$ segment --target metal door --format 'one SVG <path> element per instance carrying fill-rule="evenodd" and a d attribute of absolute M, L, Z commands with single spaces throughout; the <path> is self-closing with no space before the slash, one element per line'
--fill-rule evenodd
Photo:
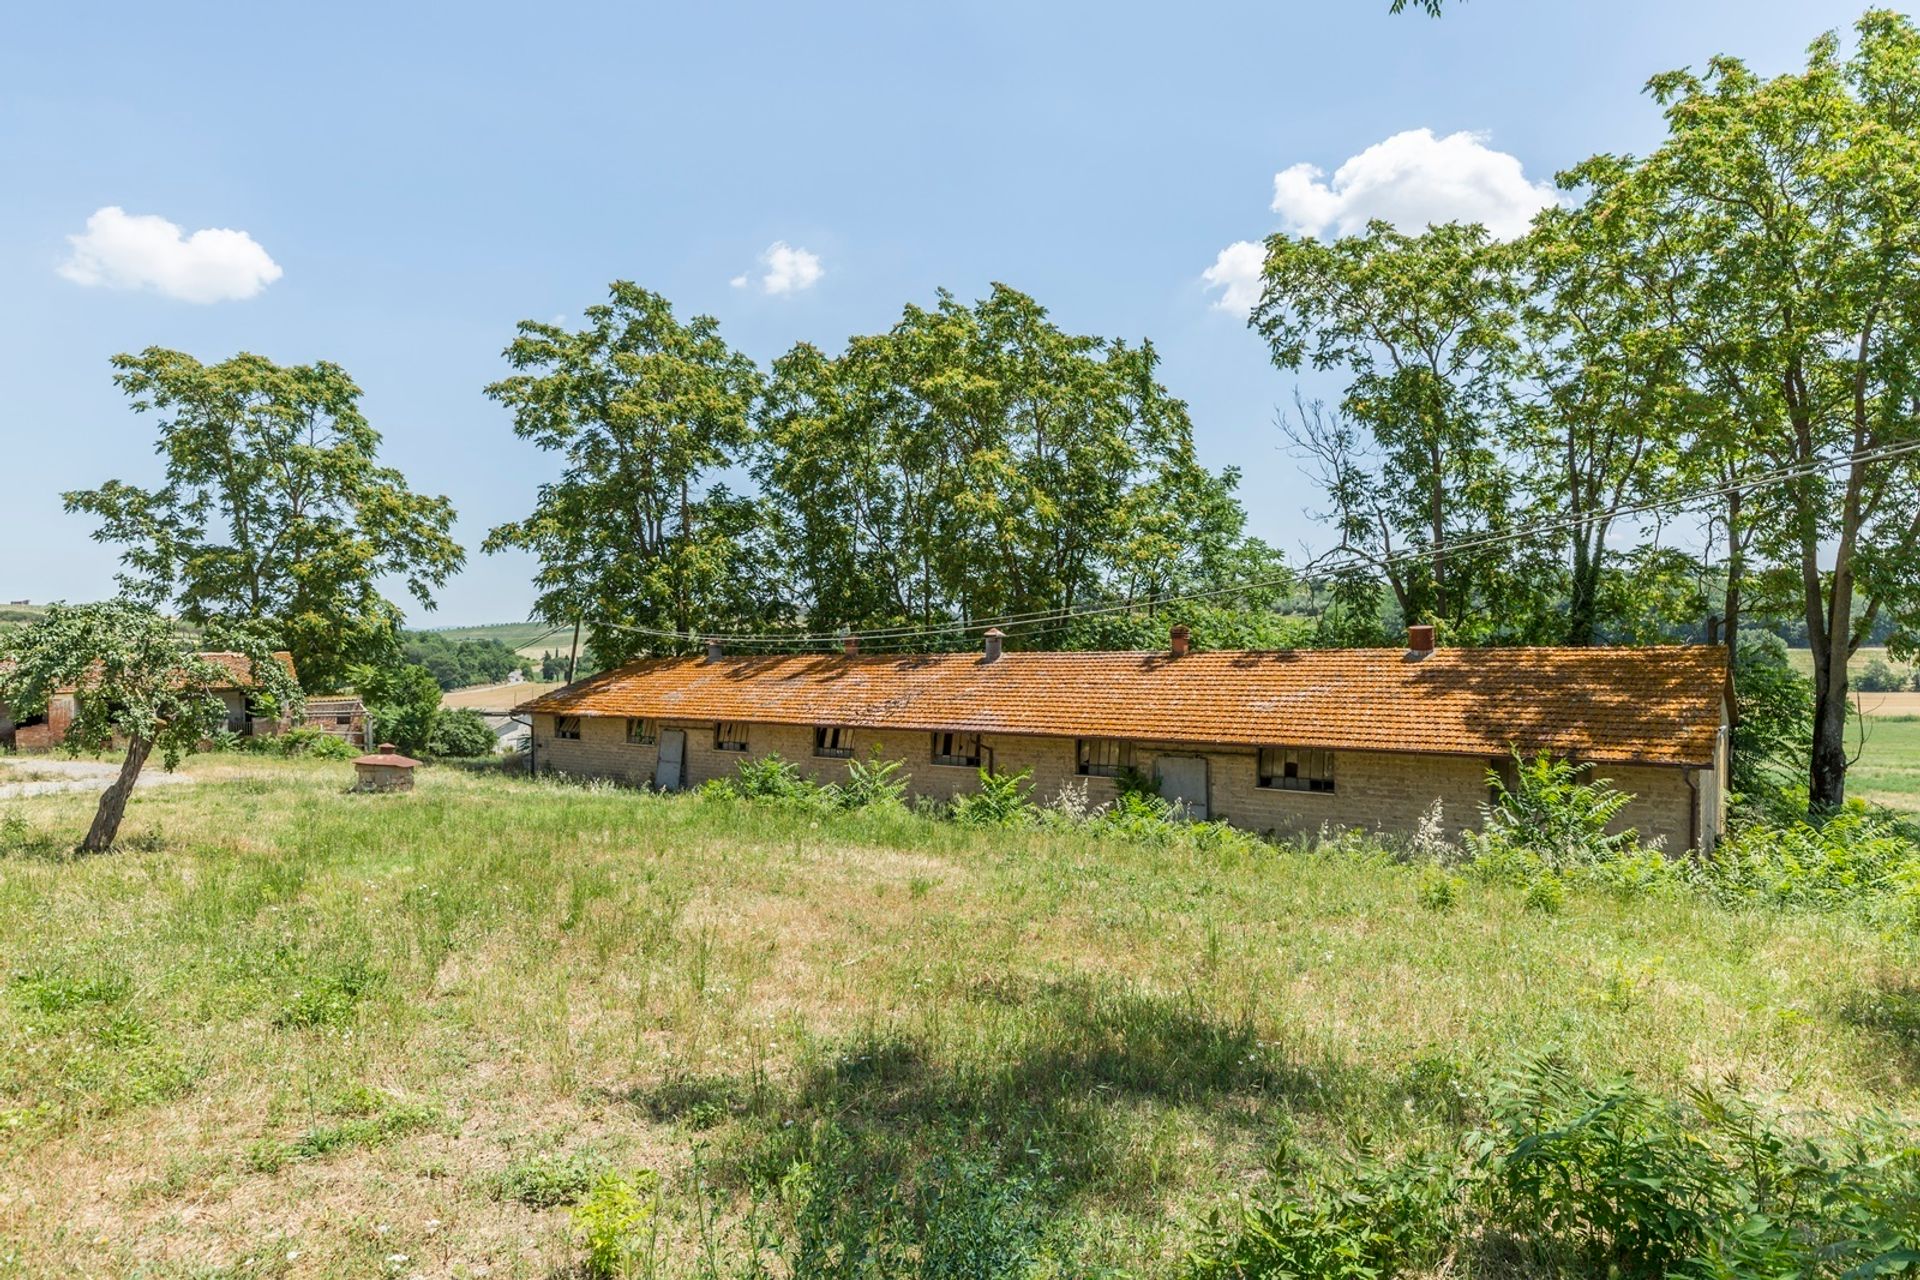
<path fill-rule="evenodd" d="M 1205 822 L 1208 817 L 1207 761 L 1202 757 L 1163 756 L 1158 759 L 1156 766 L 1159 793 L 1162 797 L 1183 807 L 1186 817 Z"/>
<path fill-rule="evenodd" d="M 657 788 L 664 791 L 674 791 L 682 788 L 685 747 L 685 731 L 676 729 L 667 729 L 660 732 L 655 784 Z"/>

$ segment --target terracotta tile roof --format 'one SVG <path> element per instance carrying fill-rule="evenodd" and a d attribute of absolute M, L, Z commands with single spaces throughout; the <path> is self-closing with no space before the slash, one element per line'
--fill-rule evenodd
<path fill-rule="evenodd" d="M 646 659 L 534 699 L 518 709 L 538 713 L 813 724 L 1051 736 L 1102 736 L 1209 743 L 1482 755 L 1548 749 L 1599 761 L 1705 765 L 1713 760 L 1725 675 L 1725 650 L 1714 645 L 1620 648 L 1438 649 L 1422 657 L 1400 650 L 1212 651 L 1175 658 L 1156 653 L 1020 652 L 987 663 L 979 654 L 739 657 Z"/>
<path fill-rule="evenodd" d="M 206 651 L 199 653 L 199 657 L 227 671 L 233 679 L 234 687 L 248 687 L 252 684 L 250 659 L 244 654 L 228 651 Z M 284 651 L 274 651 L 272 656 L 285 668 L 289 676 L 297 676 L 291 653 Z"/>

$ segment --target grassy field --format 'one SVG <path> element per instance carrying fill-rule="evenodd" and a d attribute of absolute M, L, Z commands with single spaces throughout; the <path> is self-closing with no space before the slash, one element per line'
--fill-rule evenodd
<path fill-rule="evenodd" d="M 561 682 L 524 681 L 516 684 L 484 686 L 455 690 L 443 694 L 441 705 L 454 708 L 473 708 L 485 710 L 505 710 L 563 686 Z"/>
<path fill-rule="evenodd" d="M 1274 1168 L 1364 1140 L 1385 1148 L 1456 1134 L 1484 1084 L 1520 1058 L 1552 1051 L 1584 1070 L 1626 1071 L 1667 1092 L 1706 1082 L 1841 1116 L 1920 1103 L 1920 1009 L 1910 948 L 1842 918 L 1733 913 L 1690 898 L 1575 895 L 1557 916 L 1530 910 L 1517 890 L 1470 880 L 1446 917 L 1424 905 L 1418 871 L 1366 855 L 1173 848 L 1073 832 L 979 831 L 890 810 L 831 817 L 747 802 L 584 788 L 432 767 L 409 796 L 349 795 L 343 766 L 215 756 L 189 762 L 198 784 L 136 795 L 122 852 L 80 861 L 49 853 L 82 831 L 92 798 L 68 795 L 0 803 L 12 823 L 0 889 L 0 1275 L 556 1277 L 575 1274 L 582 1248 L 562 1201 L 599 1167 L 660 1175 L 659 1275 L 746 1276 L 752 1239 L 844 1187 L 862 1204 L 913 1187 L 988 1196 L 980 1223 L 1030 1223 L 1063 1262 L 1048 1274 L 1171 1275 L 1208 1212 L 1268 1185 Z"/>
<path fill-rule="evenodd" d="M 487 639 L 496 640 L 523 655 L 536 660 L 545 652 L 556 652 L 564 656 L 572 644 L 572 629 L 556 631 L 548 624 L 533 622 L 490 624 L 467 627 L 433 628 L 434 633 L 452 640 Z M 587 643 L 587 633 L 583 631 L 582 646 Z"/>

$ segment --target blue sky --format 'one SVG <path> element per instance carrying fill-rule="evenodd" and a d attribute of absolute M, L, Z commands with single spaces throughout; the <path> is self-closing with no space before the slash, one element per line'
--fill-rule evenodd
<path fill-rule="evenodd" d="M 1254 530 L 1292 551 L 1317 538 L 1313 498 L 1272 424 L 1294 391 L 1231 306 L 1232 245 L 1284 228 L 1327 234 L 1365 214 L 1521 216 L 1553 172 L 1594 152 L 1647 150 L 1661 131 L 1641 88 L 1649 74 L 1730 51 L 1771 72 L 1793 68 L 1811 37 L 1856 18 L 1858 0 L 1467 0 L 1442 20 L 1387 15 L 1388 0 L 1270 0 L 1252 4 L 493 5 L 40 5 L 15 12 L 0 57 L 0 473 L 6 480 L 7 537 L 0 538 L 0 599 L 88 599 L 110 594 L 116 551 L 89 541 L 90 521 L 60 512 L 61 490 L 157 476 L 150 424 L 128 411 L 109 379 L 112 353 L 163 344 L 211 360 L 249 349 L 288 363 L 331 358 L 355 375 L 392 465 L 456 505 L 471 562 L 424 625 L 520 619 L 532 598 L 526 560 L 477 554 L 487 527 L 524 514 L 550 466 L 482 395 L 517 319 L 575 317 L 616 277 L 636 280 L 720 321 L 728 339 L 764 363 L 803 338 L 832 348 L 946 287 L 972 299 L 996 279 L 1036 295 L 1071 330 L 1155 341 L 1168 385 L 1190 403 L 1203 459 L 1241 467 Z"/>

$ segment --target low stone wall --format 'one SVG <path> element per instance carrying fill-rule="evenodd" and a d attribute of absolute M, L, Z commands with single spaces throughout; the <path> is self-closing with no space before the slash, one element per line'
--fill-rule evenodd
<path fill-rule="evenodd" d="M 1151 778 L 1162 756 L 1197 757 L 1205 761 L 1209 816 L 1245 829 L 1283 837 L 1349 828 L 1404 837 L 1413 833 L 1438 804 L 1438 830 L 1450 841 L 1479 825 L 1481 805 L 1488 799 L 1487 769 L 1500 762 L 1475 757 L 1379 752 L 1337 752 L 1334 792 L 1283 791 L 1258 786 L 1258 756 L 1253 748 L 1160 742 L 1134 743 L 1134 767 Z M 540 770 L 646 786 L 654 784 L 658 745 L 628 743 L 624 718 L 583 716 L 578 740 L 555 738 L 555 717 L 538 714 L 532 718 L 535 759 Z M 848 760 L 814 756 L 812 726 L 750 724 L 746 753 L 717 750 L 713 722 L 664 720 L 658 729 L 686 732 L 685 787 L 733 776 L 742 760 L 777 753 L 813 782 L 828 783 L 845 779 Z M 1595 771 L 1636 796 L 1620 820 L 1675 853 L 1689 847 L 1694 831 L 1711 832 L 1711 818 L 1695 827 L 1695 805 L 1702 803 L 1684 769 L 1614 765 Z M 1064 789 L 1085 787 L 1089 804 L 1112 802 L 1118 789 L 1112 778 L 1079 776 L 1075 739 L 982 735 L 982 765 L 997 775 L 1029 773 L 1036 803 L 1052 804 Z M 979 786 L 977 769 L 932 763 L 932 734 L 916 731 L 855 729 L 851 740 L 855 759 L 865 759 L 877 749 L 882 758 L 900 761 L 909 796 L 945 801 Z"/>

